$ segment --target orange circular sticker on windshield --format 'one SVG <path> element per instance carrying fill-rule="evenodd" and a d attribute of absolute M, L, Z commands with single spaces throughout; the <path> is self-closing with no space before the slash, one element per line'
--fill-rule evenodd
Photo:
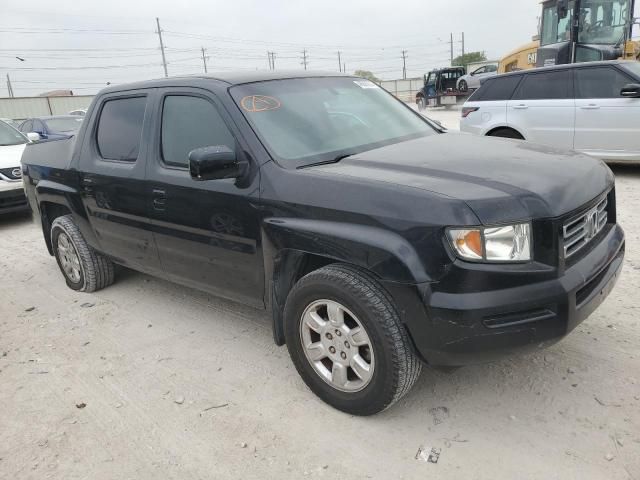
<path fill-rule="evenodd" d="M 243 97 L 240 103 L 243 109 L 249 112 L 260 112 L 272 110 L 275 110 L 281 107 L 281 102 L 277 99 L 273 97 L 260 95 L 252 95 Z"/>

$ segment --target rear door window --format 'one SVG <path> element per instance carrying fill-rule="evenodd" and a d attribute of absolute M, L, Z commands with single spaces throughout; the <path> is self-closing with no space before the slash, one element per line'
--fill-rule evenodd
<path fill-rule="evenodd" d="M 619 98 L 621 89 L 628 83 L 632 83 L 631 79 L 621 72 L 614 68 L 608 67 L 596 67 L 592 68 L 580 68 L 575 70 L 576 98 L 582 99 L 599 98 Z"/>
<path fill-rule="evenodd" d="M 521 75 L 514 75 L 510 76 L 500 77 L 489 79 L 481 87 L 470 99 L 470 101 L 503 101 L 510 100 L 522 77 Z"/>
<path fill-rule="evenodd" d="M 532 73 L 524 75 L 524 78 L 515 94 L 514 98 L 518 100 L 535 100 L 558 99 L 568 99 L 573 98 L 573 91 L 572 86 L 573 82 L 571 70 L 562 70 L 540 73 Z"/>
<path fill-rule="evenodd" d="M 109 99 L 104 103 L 98 123 L 97 132 L 97 144 L 100 155 L 102 159 L 133 162 L 137 160 L 140 144 L 147 98 L 145 96 Z"/>

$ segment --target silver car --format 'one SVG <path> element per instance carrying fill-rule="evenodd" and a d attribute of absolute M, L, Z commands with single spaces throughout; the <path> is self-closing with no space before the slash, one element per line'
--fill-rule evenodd
<path fill-rule="evenodd" d="M 465 92 L 470 90 L 474 90 L 480 87 L 482 79 L 497 75 L 498 64 L 489 64 L 480 67 L 465 75 L 459 78 L 457 84 L 457 89 L 462 92 Z"/>

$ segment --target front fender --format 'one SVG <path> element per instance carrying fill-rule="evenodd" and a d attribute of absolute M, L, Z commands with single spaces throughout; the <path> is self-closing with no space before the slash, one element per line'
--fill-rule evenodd
<path fill-rule="evenodd" d="M 414 248 L 401 236 L 378 227 L 320 220 L 288 218 L 266 218 L 263 225 L 264 245 L 270 245 L 265 250 L 265 262 L 272 264 L 278 251 L 289 249 L 316 255 L 359 266 L 373 273 L 381 280 L 409 284 L 422 283 L 432 281 Z M 273 258 L 266 258 L 269 254 Z"/>

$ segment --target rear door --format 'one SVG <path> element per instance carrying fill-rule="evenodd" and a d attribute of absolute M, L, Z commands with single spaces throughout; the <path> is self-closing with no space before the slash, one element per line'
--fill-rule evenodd
<path fill-rule="evenodd" d="M 506 75 L 487 80 L 480 89 L 475 92 L 465 104 L 463 110 L 463 117 L 461 120 L 461 130 L 480 135 L 485 135 L 493 129 L 506 126 L 507 103 L 511 98 L 522 77 L 521 75 Z"/>
<path fill-rule="evenodd" d="M 513 98 L 507 105 L 507 123 L 521 133 L 529 141 L 569 149 L 573 148 L 575 121 L 575 101 L 573 93 L 573 79 L 571 70 L 565 69 L 531 73 L 526 73 Z"/>
<path fill-rule="evenodd" d="M 149 123 L 152 117 L 150 97 L 154 94 L 152 89 L 109 94 L 102 97 L 98 106 L 93 111 L 84 139 L 79 165 L 79 184 L 89 223 L 101 251 L 113 257 L 120 263 L 138 270 L 150 273 L 162 272 L 151 229 L 148 207 L 149 195 L 145 180 L 145 157 L 147 153 Z"/>
<path fill-rule="evenodd" d="M 576 128 L 574 144 L 576 150 L 608 160 L 640 160 L 640 98 L 625 98 L 620 95 L 620 91 L 624 85 L 635 82 L 631 77 L 612 66 L 599 66 L 575 69 L 576 101 Z"/>
<path fill-rule="evenodd" d="M 155 239 L 166 275 L 172 280 L 225 297 L 257 306 L 263 306 L 264 282 L 264 269 L 259 248 L 260 228 L 260 211 L 255 205 L 259 192 L 259 178 L 257 170 L 252 166 L 253 175 L 241 182 L 235 179 L 197 181 L 190 176 L 188 165 L 188 153 L 198 147 L 225 145 L 236 152 L 239 160 L 252 162 L 230 117 L 213 94 L 205 90 L 184 87 L 161 89 L 157 104 L 158 112 L 148 171 Z"/>

